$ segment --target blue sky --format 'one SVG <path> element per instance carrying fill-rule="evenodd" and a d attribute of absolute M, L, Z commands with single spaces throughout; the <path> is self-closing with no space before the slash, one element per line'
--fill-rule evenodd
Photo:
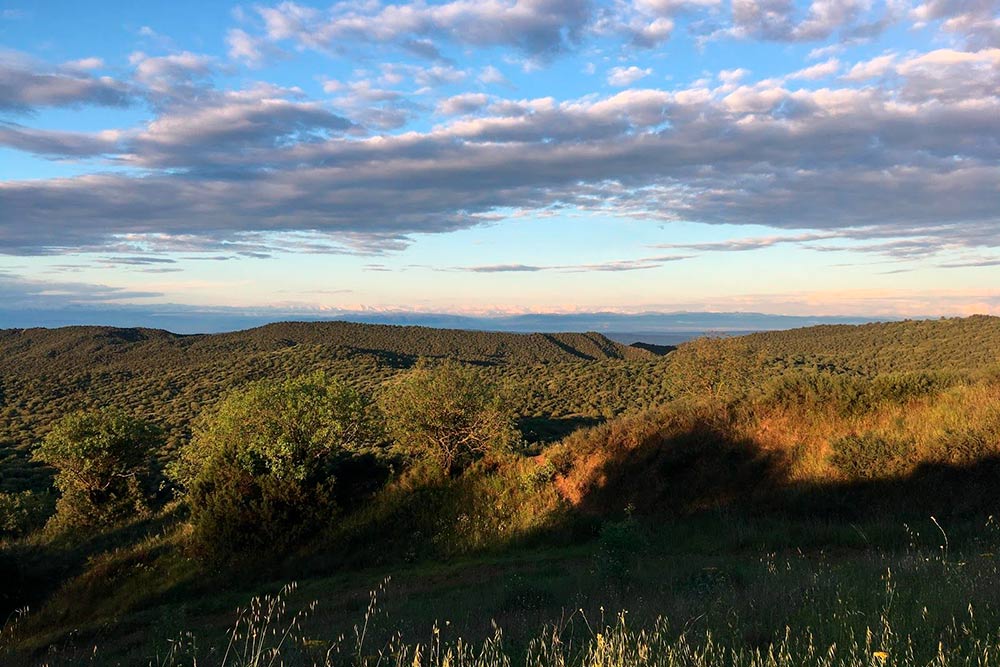
<path fill-rule="evenodd" d="M 1000 0 L 634 0 L 457 0 L 419 3 L 31 2 L 7 1 L 0 7 L 0 296 L 8 309 L 178 305 L 317 313 L 397 310 L 481 314 L 538 312 L 751 311 L 801 315 L 913 316 L 1000 312 Z"/>

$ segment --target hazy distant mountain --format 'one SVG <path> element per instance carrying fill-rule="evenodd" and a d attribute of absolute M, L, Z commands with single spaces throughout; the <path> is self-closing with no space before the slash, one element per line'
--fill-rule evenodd
<path fill-rule="evenodd" d="M 0 309 L 0 328 L 56 327 L 74 325 L 159 328 L 178 333 L 210 333 L 241 330 L 279 321 L 310 321 L 343 320 L 368 323 L 414 325 L 442 328 L 520 332 L 540 332 L 598 331 L 624 342 L 636 340 L 665 344 L 676 343 L 696 335 L 708 333 L 729 334 L 795 328 L 823 324 L 859 324 L 895 318 L 802 316 L 773 315 L 758 313 L 739 313 L 691 312 L 622 314 L 606 312 L 564 314 L 552 313 L 499 316 L 467 316 L 442 313 L 425 313 L 390 311 L 325 312 L 272 309 L 200 308 L 177 305 L 158 306 L 125 306 L 113 308 L 78 307 L 55 310 Z"/>

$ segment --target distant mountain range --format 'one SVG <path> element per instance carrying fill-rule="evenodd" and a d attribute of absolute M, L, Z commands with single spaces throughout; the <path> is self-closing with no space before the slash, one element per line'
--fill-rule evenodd
<path fill-rule="evenodd" d="M 281 321 L 325 321 L 334 320 L 381 324 L 393 324 L 487 331 L 522 332 L 564 332 L 597 331 L 621 342 L 630 343 L 639 340 L 652 343 L 671 344 L 704 334 L 739 334 L 757 331 L 778 330 L 825 324 L 859 324 L 897 319 L 890 317 L 795 316 L 740 312 L 650 312 L 631 314 L 608 312 L 574 313 L 552 313 L 482 316 L 394 311 L 335 311 L 327 312 L 298 310 L 226 308 L 200 308 L 178 305 L 128 306 L 101 308 L 83 306 L 46 310 L 0 308 L 0 328 L 58 327 L 72 325 L 90 325 L 157 328 L 179 333 L 212 333 L 241 330 Z"/>

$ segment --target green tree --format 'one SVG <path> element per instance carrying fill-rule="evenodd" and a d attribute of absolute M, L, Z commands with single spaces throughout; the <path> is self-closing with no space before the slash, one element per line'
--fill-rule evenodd
<path fill-rule="evenodd" d="M 36 451 L 35 458 L 56 468 L 55 485 L 60 493 L 54 520 L 58 526 L 90 526 L 107 525 L 139 510 L 146 510 L 149 495 L 143 488 L 151 470 L 151 454 L 162 443 L 159 429 L 149 423 L 132 417 L 117 409 L 106 408 L 99 410 L 73 413 L 58 421 Z"/>
<path fill-rule="evenodd" d="M 514 425 L 514 415 L 498 389 L 470 368 L 452 362 L 433 367 L 424 363 L 388 384 L 379 397 L 389 433 L 402 453 L 431 462 L 450 475 L 461 473 L 470 463 L 484 455 L 506 451 L 516 442 L 518 435 Z"/>
<path fill-rule="evenodd" d="M 364 395 L 320 373 L 283 381 L 259 381 L 230 394 L 201 422 L 170 473 L 186 490 L 196 542 L 210 556 L 228 557 L 247 548 L 272 548 L 278 550 L 296 541 L 336 512 L 339 498 L 362 495 L 385 477 L 373 456 L 382 440 L 377 409 Z"/>

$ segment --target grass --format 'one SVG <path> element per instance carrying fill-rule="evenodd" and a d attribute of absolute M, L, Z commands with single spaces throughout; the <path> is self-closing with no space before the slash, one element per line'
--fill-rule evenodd
<path fill-rule="evenodd" d="M 249 553 L 242 568 L 219 571 L 190 557 L 185 512 L 176 502 L 154 519 L 137 519 L 105 532 L 73 536 L 37 533 L 4 544 L 40 587 L 30 592 L 32 611 L 4 627 L 5 665 L 57 664 L 160 665 L 303 664 L 412 665 L 695 665 L 913 665 L 988 664 L 998 647 L 993 631 L 1000 626 L 1000 578 L 994 485 L 1000 469 L 1000 381 L 968 377 L 940 382 L 893 378 L 888 392 L 855 385 L 860 400 L 826 401 L 824 392 L 841 393 L 842 385 L 785 379 L 778 392 L 761 391 L 735 401 L 688 399 L 609 421 L 523 455 L 482 462 L 455 479 L 410 468 L 358 510 L 317 528 L 311 540 L 276 561 L 259 562 Z M 369 612 L 369 588 L 391 574 L 392 583 Z M 245 643 L 248 631 L 262 634 L 225 658 L 234 626 Z M 352 631 L 367 620 L 363 651 L 351 648 Z M 234 624 L 231 609 L 256 596 L 259 601 Z M 293 579 L 299 587 L 268 599 Z"/>
<path fill-rule="evenodd" d="M 704 665 L 755 665 L 771 651 L 787 653 L 788 664 L 812 664 L 836 645 L 836 662 L 814 664 L 871 664 L 873 650 L 885 650 L 897 665 L 932 664 L 940 641 L 950 664 L 988 646 L 992 628 L 1000 627 L 1000 565 L 993 556 L 1000 541 L 993 521 L 954 526 L 927 518 L 908 526 L 877 521 L 851 525 L 832 522 L 749 517 L 717 513 L 665 524 L 637 520 L 634 529 L 640 532 L 623 573 L 605 565 L 621 544 L 603 534 L 590 543 L 573 547 L 526 550 L 447 562 L 364 569 L 301 580 L 295 589 L 281 593 L 283 617 L 252 642 L 261 657 L 287 629 L 295 612 L 303 611 L 281 649 L 281 665 L 322 665 L 331 648 L 332 664 L 376 665 L 381 650 L 384 664 L 410 664 L 419 650 L 421 665 L 522 663 L 534 665 L 677 664 L 686 651 L 706 652 Z M 200 665 L 269 664 L 249 661 L 245 652 L 222 661 L 234 627 L 245 641 L 250 618 L 260 618 L 281 583 L 195 586 L 151 604 L 129 606 L 127 597 L 145 575 L 140 568 L 118 580 L 101 613 L 63 636 L 43 633 L 53 619 L 34 625 L 31 615 L 21 620 L 21 650 L 3 664 Z M 78 607 L 97 593 L 70 589 L 63 591 Z M 370 609 L 369 589 L 391 573 L 391 579 Z M 364 651 L 356 654 L 354 630 L 366 623 Z M 643 662 L 630 662 L 640 650 L 658 655 Z M 604 662 L 610 654 L 629 659 L 623 663 Z M 598 633 L 613 646 L 599 649 Z M 245 600 L 261 597 L 249 613 Z M 500 662 L 481 662 L 484 651 Z M 243 609 L 234 623 L 233 608 Z M 503 629 L 498 645 L 495 626 Z"/>

